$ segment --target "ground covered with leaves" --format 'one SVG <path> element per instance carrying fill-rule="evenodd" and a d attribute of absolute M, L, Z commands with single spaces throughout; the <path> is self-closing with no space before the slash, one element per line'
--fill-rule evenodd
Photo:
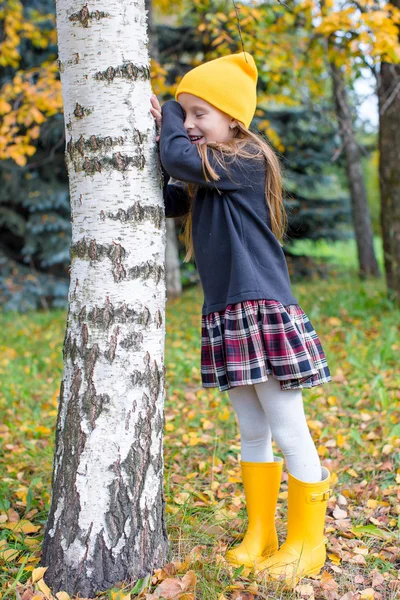
<path fill-rule="evenodd" d="M 400 382 L 399 364 L 400 338 L 400 312 L 386 298 L 383 280 L 358 282 L 355 277 L 335 273 L 328 281 L 292 285 L 294 292 L 321 339 L 334 381 L 303 391 L 307 420 L 320 457 L 332 476 L 332 495 L 329 501 L 325 528 L 328 558 L 320 575 L 302 580 L 294 591 L 285 591 L 276 583 L 261 581 L 246 569 L 230 567 L 224 559 L 225 550 L 240 539 L 246 528 L 244 496 L 240 476 L 240 440 L 237 424 L 227 393 L 200 387 L 200 321 L 202 294 L 199 287 L 188 289 L 179 300 L 168 301 L 166 351 L 167 383 L 165 443 L 165 486 L 168 531 L 171 547 L 168 565 L 133 586 L 128 585 L 105 592 L 100 598 L 115 600 L 156 600 L 252 600 L 290 598 L 338 600 L 393 600 L 400 597 L 400 438 L 399 434 Z M 30 600 L 52 597 L 43 579 L 44 570 L 38 567 L 43 531 L 49 506 L 52 455 L 58 393 L 62 372 L 62 348 L 66 315 L 63 310 L 30 314 L 0 313 L 2 337 L 0 349 L 0 437 L 0 597 Z M 277 513 L 277 526 L 280 542 L 285 541 L 287 474 L 284 468 Z M 64 592 L 57 594 L 58 600 L 69 600 Z M 282 455 L 274 445 L 275 454 Z"/>

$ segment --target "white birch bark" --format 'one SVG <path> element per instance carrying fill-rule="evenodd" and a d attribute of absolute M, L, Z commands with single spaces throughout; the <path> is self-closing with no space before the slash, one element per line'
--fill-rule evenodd
<path fill-rule="evenodd" d="M 42 564 L 49 567 L 44 578 L 54 592 L 61 590 L 89 597 L 122 581 L 132 581 L 144 576 L 165 563 L 168 546 L 164 513 L 163 482 L 163 440 L 165 380 L 164 355 L 165 325 L 165 223 L 160 171 L 155 140 L 155 123 L 149 109 L 151 92 L 145 0 L 99 1 L 84 5 L 74 0 L 57 0 L 59 63 L 63 92 L 66 135 L 66 159 L 70 184 L 72 231 L 69 306 L 63 352 L 64 368 L 60 392 L 52 486 L 52 502 L 43 545 Z"/>

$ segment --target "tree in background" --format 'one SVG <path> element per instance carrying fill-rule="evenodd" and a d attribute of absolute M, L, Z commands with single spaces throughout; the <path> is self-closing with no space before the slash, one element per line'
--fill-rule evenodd
<path fill-rule="evenodd" d="M 379 139 L 380 160 L 379 165 L 381 200 L 381 221 L 386 279 L 390 297 L 394 299 L 400 304 L 400 175 L 399 171 L 400 137 L 400 51 L 391 47 L 392 52 L 380 65 L 380 70 L 376 72 L 379 104 L 379 120 L 380 124 Z M 400 0 L 393 0 L 393 5 L 390 11 L 395 21 L 394 34 L 400 42 Z"/>
<path fill-rule="evenodd" d="M 383 12 L 371 8 L 358 30 L 349 14 L 354 4 L 349 0 L 339 12 L 329 3 L 329 15 L 322 21 L 319 4 L 312 0 L 294 3 L 237 4 L 245 49 L 254 55 L 259 68 L 258 109 L 252 126 L 266 135 L 284 160 L 286 171 L 287 206 L 293 208 L 289 221 L 289 238 L 328 236 L 336 240 L 349 231 L 346 214 L 350 215 L 345 190 L 338 190 L 338 178 L 332 175 L 335 166 L 338 173 L 346 166 L 337 131 L 331 128 L 334 144 L 325 139 L 325 149 L 333 148 L 322 169 L 318 161 L 317 153 L 299 145 L 292 151 L 291 130 L 281 126 L 278 133 L 273 115 L 275 111 L 311 115 L 316 110 L 322 123 L 334 122 L 331 81 L 326 58 L 326 39 L 336 31 L 335 37 L 348 40 L 339 51 L 348 90 L 360 75 L 363 55 L 376 61 L 397 41 L 390 29 L 397 17 L 385 8 Z M 9 186 L 0 186 L 0 201 L 3 207 L 0 225 L 4 242 L 0 252 L 1 271 L 9 274 L 0 278 L 0 301 L 8 308 L 24 308 L 53 304 L 55 293 L 59 294 L 55 301 L 61 304 L 65 295 L 65 283 L 70 227 L 61 193 L 51 194 L 53 183 L 66 188 L 65 176 L 58 166 L 62 161 L 62 114 L 53 114 L 41 125 L 39 138 L 30 142 L 37 150 L 37 154 L 29 158 L 25 166 L 16 167 L 12 159 L 2 161 L 2 176 L 9 178 Z M 237 14 L 231 0 L 184 0 L 172 3 L 161 0 L 154 0 L 155 27 L 158 39 L 159 60 L 152 60 L 151 67 L 154 91 L 164 101 L 173 95 L 177 82 L 184 73 L 201 61 L 241 49 Z M 33 54 L 40 63 L 54 45 L 47 48 L 36 48 Z M 35 5 L 43 7 L 43 14 L 52 9 L 52 4 L 45 0 L 39 0 Z M 13 69 L 9 67 L 1 81 L 5 84 L 13 78 Z M 290 273 L 303 275 L 308 271 L 296 267 Z M 310 181 L 314 176 L 314 191 L 311 184 L 304 188 L 301 180 Z M 317 127 L 312 138 L 318 138 L 321 130 Z M 33 53 L 25 51 L 20 56 L 29 58 Z M 57 198 L 57 205 L 51 210 L 52 198 Z M 40 180 L 40 196 L 34 196 Z M 303 174 L 298 170 L 302 163 L 306 168 Z M 305 136 L 307 116 L 301 134 Z M 283 119 L 282 125 L 292 121 Z M 7 0 L 11 5 L 17 0 Z M 320 218 L 325 214 L 325 224 Z"/>
<path fill-rule="evenodd" d="M 167 298 L 179 297 L 182 292 L 182 287 L 179 264 L 179 249 L 175 219 L 166 219 L 166 253 L 165 257 L 166 275 L 166 280 Z M 151 59 L 155 64 L 159 64 L 158 36 L 153 17 L 153 4 L 152 0 L 145 0 L 145 5 L 147 12 L 149 40 L 149 52 Z"/>
<path fill-rule="evenodd" d="M 165 524 L 163 486 L 163 441 L 165 382 L 164 351 L 165 329 L 165 216 L 160 183 L 161 173 L 154 137 L 154 121 L 149 109 L 151 90 L 145 3 L 107 2 L 107 13 L 90 9 L 78 2 L 59 0 L 57 4 L 59 63 L 63 90 L 67 165 L 69 175 L 72 221 L 71 274 L 67 323 L 63 349 L 64 367 L 59 399 L 53 472 L 51 505 L 45 532 L 41 562 L 47 569 L 44 580 L 53 590 L 93 597 L 97 593 L 123 581 L 137 581 L 166 563 L 168 540 Z"/>

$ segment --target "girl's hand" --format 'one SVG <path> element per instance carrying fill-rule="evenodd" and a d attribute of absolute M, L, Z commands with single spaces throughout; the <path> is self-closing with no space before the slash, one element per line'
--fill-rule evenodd
<path fill-rule="evenodd" d="M 151 97 L 151 102 L 152 106 L 150 109 L 151 112 L 156 121 L 157 132 L 161 129 L 162 123 L 162 118 L 161 107 L 156 95 L 154 93 Z M 160 135 L 156 135 L 156 141 L 159 141 L 160 137 Z"/>

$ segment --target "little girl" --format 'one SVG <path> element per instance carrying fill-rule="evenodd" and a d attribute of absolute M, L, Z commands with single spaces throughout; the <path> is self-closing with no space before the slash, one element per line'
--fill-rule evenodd
<path fill-rule="evenodd" d="M 325 563 L 324 524 L 331 474 L 321 463 L 306 422 L 301 390 L 332 381 L 320 341 L 310 321 L 292 294 L 286 261 L 281 245 L 287 223 L 282 199 L 281 176 L 278 159 L 264 138 L 248 130 L 256 109 L 257 68 L 251 54 L 242 52 L 206 62 L 188 72 L 178 86 L 174 100 L 167 101 L 161 108 L 156 97 L 152 97 L 152 113 L 161 131 L 157 138 L 164 175 L 165 217 L 186 216 L 185 236 L 188 260 L 194 254 L 203 290 L 201 368 L 202 386 L 227 390 L 238 419 L 241 437 L 241 468 L 248 518 L 248 528 L 241 544 L 227 552 L 226 557 L 231 564 L 252 567 L 258 573 L 295 585 L 301 576 L 317 574 Z M 279 550 L 274 520 L 283 460 L 273 455 L 272 438 L 282 451 L 288 471 L 288 527 L 286 540 Z"/>

